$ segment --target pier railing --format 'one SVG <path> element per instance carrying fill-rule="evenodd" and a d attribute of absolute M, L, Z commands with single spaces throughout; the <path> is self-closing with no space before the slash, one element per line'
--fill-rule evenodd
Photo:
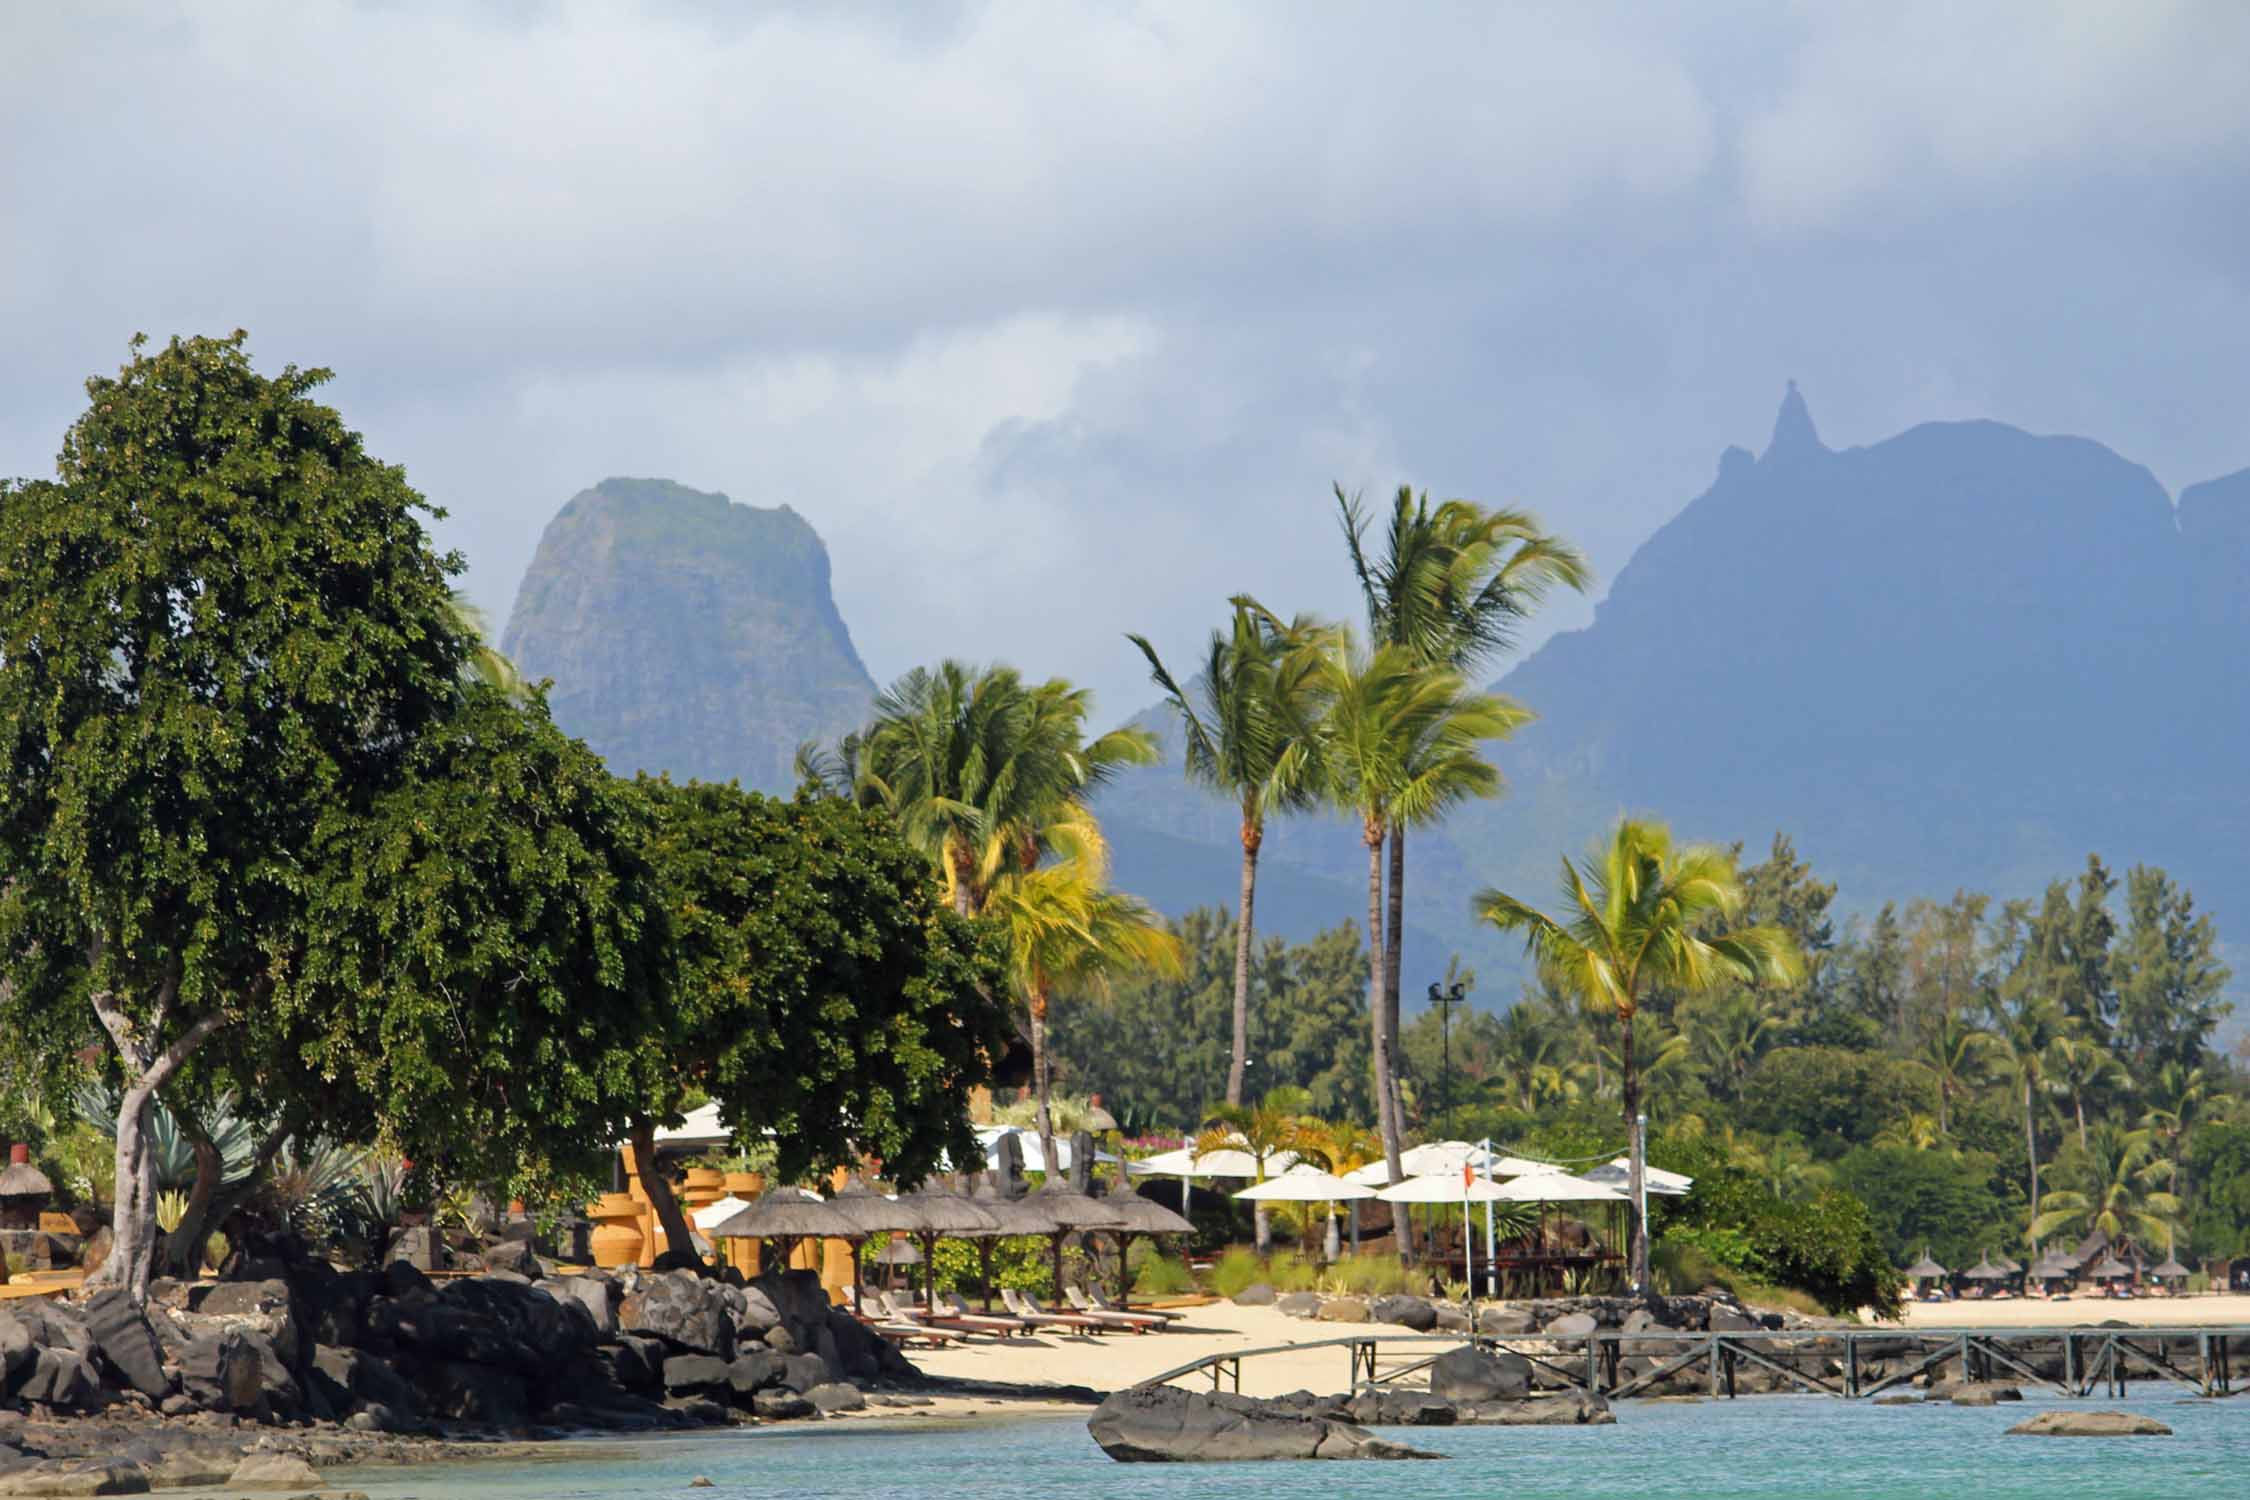
<path fill-rule="evenodd" d="M 2046 1386 L 2067 1397 L 2124 1396 L 2133 1378 L 2173 1382 L 2215 1399 L 2239 1394 L 2235 1361 L 2250 1349 L 2250 1326 L 2134 1328 L 1795 1329 L 1706 1332 L 1604 1330 L 1588 1335 L 1376 1332 L 1212 1354 L 1147 1379 L 1146 1386 L 1207 1375 L 1212 1389 L 1240 1389 L 1243 1362 L 1271 1355 L 1334 1347 L 1348 1354 L 1350 1390 L 1387 1386 L 1427 1370 L 1444 1351 L 1464 1344 L 1517 1354 L 1548 1376 L 1550 1385 L 1620 1399 L 1643 1394 L 1684 1374 L 1702 1373 L 1707 1395 L 1734 1397 L 1744 1367 L 1758 1368 L 1802 1392 L 1842 1399 L 1872 1398 L 1957 1361 L 1964 1380 L 2008 1380 Z"/>

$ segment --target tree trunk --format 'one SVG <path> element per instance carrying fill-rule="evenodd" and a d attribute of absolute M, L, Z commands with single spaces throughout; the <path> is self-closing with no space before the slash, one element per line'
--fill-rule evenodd
<path fill-rule="evenodd" d="M 223 1158 L 191 1111 L 183 1110 L 175 1112 L 184 1133 L 190 1137 L 196 1164 L 196 1173 L 187 1206 L 179 1223 L 167 1239 L 166 1260 L 173 1275 L 192 1279 L 199 1271 L 205 1224 L 223 1169 Z"/>
<path fill-rule="evenodd" d="M 1403 900 L 1405 827 L 1396 825 L 1389 832 L 1389 888 L 1387 894 L 1385 946 L 1385 1013 L 1391 1063 L 1392 1109 L 1403 1133 L 1405 1126 L 1402 1083 L 1403 1059 L 1401 1016 L 1401 984 L 1403 933 Z"/>
<path fill-rule="evenodd" d="M 694 1255 L 692 1232 L 682 1209 L 658 1167 L 656 1150 L 654 1117 L 645 1115 L 634 1118 L 630 1134 L 639 1181 L 667 1241 L 667 1252 L 679 1251 Z"/>
<path fill-rule="evenodd" d="M 1365 823 L 1363 841 L 1368 852 L 1369 1002 L 1373 1068 L 1378 1120 L 1390 1181 L 1402 1180 L 1400 1125 L 1391 1084 L 1392 1065 L 1385 1001 L 1385 950 L 1382 894 L 1384 837 L 1381 825 L 1370 820 Z M 1400 1255 L 1411 1264 L 1413 1257 L 1410 1221 L 1394 1204 L 1392 1218 Z"/>
<path fill-rule="evenodd" d="M 2076 1116 L 2077 1131 L 2082 1150 L 2088 1148 L 2088 1133 L 2082 1093 L 2074 1089 L 2073 1094 L 2074 1111 Z"/>
<path fill-rule="evenodd" d="M 1950 1082 L 1948 1078 L 1941 1075 L 1939 1081 L 1940 1129 L 1941 1135 L 1950 1135 L 1949 1114 Z"/>
<path fill-rule="evenodd" d="M 1634 1014 L 1628 1010 L 1620 1012 L 1621 1045 L 1620 1053 L 1623 1112 L 1629 1140 L 1628 1225 L 1628 1276 L 1635 1291 L 1645 1291 L 1648 1284 L 1648 1256 L 1647 1227 L 1640 1210 L 1644 1199 L 1645 1153 L 1643 1136 L 1637 1125 L 1640 1097 Z"/>
<path fill-rule="evenodd" d="M 98 991 L 89 999 L 123 1061 L 128 1081 L 120 1102 L 115 1157 L 115 1188 L 112 1218 L 113 1247 L 109 1259 L 87 1279 L 87 1286 L 123 1288 L 135 1307 L 145 1307 L 154 1274 L 157 1230 L 155 1162 L 149 1139 L 155 1096 L 201 1044 L 225 1022 L 220 1013 L 205 1014 L 160 1052 L 155 1048 L 178 990 L 178 974 L 165 978 L 145 1027 L 130 1016 L 114 991 Z M 98 965 L 98 944 L 90 958 Z"/>
<path fill-rule="evenodd" d="M 2033 1223 L 2037 1222 L 2039 1215 L 2039 1167 L 2034 1126 L 2032 1081 L 2027 1073 L 2022 1080 L 2022 1094 L 2030 1185 L 2030 1215 Z M 2033 1236 L 2032 1245 L 2035 1258 L 2038 1250 L 2037 1237 Z"/>
<path fill-rule="evenodd" d="M 1247 805 L 1241 827 L 1242 860 L 1234 973 L 1233 1034 L 1226 1098 L 1229 1106 L 1239 1106 L 1243 1101 L 1248 1045 L 1250 971 L 1253 946 L 1254 899 L 1256 868 L 1262 842 L 1262 828 Z"/>
<path fill-rule="evenodd" d="M 1051 1081 L 1046 1036 L 1049 1003 L 1044 983 L 1031 985 L 1027 1000 L 1033 1057 L 1036 1122 L 1048 1183 L 1053 1184 L 1063 1180 L 1050 1111 Z"/>

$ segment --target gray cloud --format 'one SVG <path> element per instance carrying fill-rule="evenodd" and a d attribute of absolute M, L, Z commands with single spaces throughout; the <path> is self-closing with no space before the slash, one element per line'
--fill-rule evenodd
<path fill-rule="evenodd" d="M 1784 377 L 1802 379 L 1830 442 L 1868 441 L 1922 418 L 1983 415 L 2104 438 L 2176 486 L 2250 461 L 2236 373 L 2250 318 L 2240 247 L 2250 214 L 2250 105 L 2226 70 L 2250 39 L 2250 11 L 2213 5 L 1210 6 L 1205 4 L 695 7 L 676 1 L 639 8 L 577 4 L 11 7 L 0 19 L 0 473 L 44 472 L 87 373 L 116 364 L 129 332 L 251 328 L 260 359 L 336 366 L 335 400 L 439 502 L 481 600 L 503 613 L 540 526 L 568 494 L 608 473 L 658 474 L 803 511 L 831 542 L 841 603 L 878 677 L 947 651 L 1085 679 L 1120 713 L 1147 696 L 1120 631 L 1141 628 L 1182 652 L 1239 587 L 1288 608 L 1349 609 L 1324 498 L 1331 480 L 1525 501 L 1590 548 L 1606 572 L 1706 482 L 1724 443 L 1760 444 Z"/>

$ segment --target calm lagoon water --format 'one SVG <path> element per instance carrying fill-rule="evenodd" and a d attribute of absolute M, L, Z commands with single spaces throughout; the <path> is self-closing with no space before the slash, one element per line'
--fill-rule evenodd
<path fill-rule="evenodd" d="M 524 1466 L 478 1465 L 359 1471 L 330 1479 L 385 1500 L 597 1500 L 649 1496 L 866 1500 L 939 1494 L 954 1500 L 1020 1500 L 1027 1494 L 1070 1494 L 1085 1500 L 1319 1494 L 1325 1500 L 1399 1500 L 1404 1493 L 1517 1500 L 1647 1500 L 1650 1496 L 2009 1500 L 2013 1497 L 2189 1500 L 2243 1494 L 2250 1485 L 2250 1398 L 2193 1402 L 2153 1388 L 2137 1400 L 2080 1403 L 2145 1412 L 2175 1428 L 2169 1439 L 2059 1439 L 2004 1436 L 2004 1429 L 2045 1404 L 2035 1399 L 1988 1409 L 1892 1408 L 1781 1396 L 1695 1404 L 1625 1403 L 1613 1428 L 1385 1430 L 1453 1458 L 1444 1464 L 1344 1463 L 1120 1466 L 1100 1454 L 1077 1417 L 880 1428 L 848 1422 L 637 1442 L 621 1460 L 617 1443 L 602 1443 L 599 1461 L 560 1448 L 555 1459 Z M 716 1488 L 688 1491 L 699 1474 Z"/>

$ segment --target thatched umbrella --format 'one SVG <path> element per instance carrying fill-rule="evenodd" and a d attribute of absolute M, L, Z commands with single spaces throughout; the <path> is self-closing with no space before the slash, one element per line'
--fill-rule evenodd
<path fill-rule="evenodd" d="M 709 1237 L 792 1241 L 805 1238 L 850 1238 L 861 1233 L 854 1221 L 817 1195 L 798 1188 L 784 1187 L 771 1189 L 740 1212 L 708 1230 Z"/>
<path fill-rule="evenodd" d="M 970 1233 L 977 1246 L 985 1293 L 985 1312 L 992 1312 L 992 1260 L 997 1239 L 1004 1237 L 1045 1237 L 1056 1232 L 1056 1222 L 1029 1200 L 1002 1197 L 989 1183 L 980 1187 L 970 1201 L 992 1221 L 991 1227 Z"/>
<path fill-rule="evenodd" d="M 2177 1261 L 2176 1256 L 2168 1250 L 2166 1259 L 2150 1271 L 2151 1277 L 2161 1283 L 2171 1282 L 2184 1283 L 2191 1273 L 2186 1266 Z"/>
<path fill-rule="evenodd" d="M 1054 1295 L 1059 1300 L 1063 1298 L 1062 1240 L 1073 1232 L 1121 1232 L 1126 1228 L 1125 1220 L 1112 1208 L 1057 1181 L 1027 1196 L 1026 1201 L 1035 1204 L 1056 1226 L 1050 1233 Z"/>
<path fill-rule="evenodd" d="M 924 1259 L 909 1238 L 899 1237 L 889 1241 L 876 1257 L 877 1264 L 894 1273 L 898 1268 L 922 1264 Z M 891 1278 L 895 1285 L 895 1275 Z"/>
<path fill-rule="evenodd" d="M 855 1314 L 863 1310 L 861 1278 L 857 1269 L 858 1250 L 862 1242 L 876 1233 L 920 1233 L 927 1223 L 922 1212 L 904 1199 L 875 1193 L 855 1179 L 829 1199 L 830 1206 L 857 1226 L 857 1234 L 848 1237 L 853 1249 L 853 1302 Z"/>
<path fill-rule="evenodd" d="M 2086 1273 L 2097 1281 L 2121 1279 L 2129 1279 L 2133 1274 L 2132 1269 L 2117 1259 L 2114 1254 L 2106 1254 Z"/>
<path fill-rule="evenodd" d="M 2039 1282 L 2068 1281 L 2074 1279 L 2078 1272 L 2078 1265 L 2066 1254 L 2058 1252 L 2044 1256 L 2032 1266 L 2027 1274 L 2031 1280 Z"/>
<path fill-rule="evenodd" d="M 1908 1278 L 1919 1281 L 1942 1280 L 1951 1274 L 1948 1270 L 1933 1259 L 1925 1248 L 1925 1255 L 1906 1270 L 1905 1274 Z"/>
<path fill-rule="evenodd" d="M 1120 1304 L 1129 1310 L 1129 1278 L 1127 1270 L 1130 1243 L 1134 1237 L 1141 1235 L 1156 1236 L 1193 1233 L 1193 1225 L 1179 1214 L 1160 1204 L 1130 1192 L 1119 1192 L 1096 1201 L 1117 1214 L 1124 1227 L 1116 1232 L 1120 1255 L 1118 1286 Z"/>
<path fill-rule="evenodd" d="M 925 1280 L 926 1307 L 935 1316 L 935 1244 L 940 1237 L 964 1237 L 976 1235 L 993 1226 L 994 1217 L 968 1197 L 939 1189 L 924 1188 L 899 1200 L 921 1216 L 921 1224 L 915 1232 L 921 1237 L 924 1258 L 932 1264 Z"/>

